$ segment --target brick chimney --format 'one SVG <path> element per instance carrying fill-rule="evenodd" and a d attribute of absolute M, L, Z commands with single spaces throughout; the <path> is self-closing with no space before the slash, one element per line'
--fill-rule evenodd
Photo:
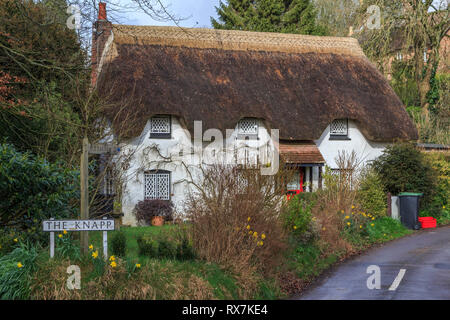
<path fill-rule="evenodd" d="M 95 87 L 97 80 L 98 73 L 98 68 L 103 52 L 105 45 L 107 40 L 111 34 L 112 30 L 112 23 L 107 20 L 106 3 L 100 2 L 99 4 L 98 19 L 93 26 L 92 44 L 91 65 L 91 83 L 92 87 Z"/>

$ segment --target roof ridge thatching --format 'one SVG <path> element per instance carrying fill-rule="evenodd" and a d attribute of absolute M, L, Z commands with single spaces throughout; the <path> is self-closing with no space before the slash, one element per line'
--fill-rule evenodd
<path fill-rule="evenodd" d="M 253 51 L 267 51 L 291 53 L 327 53 L 344 54 L 356 56 L 365 56 L 359 44 L 357 39 L 349 37 L 333 37 L 278 33 L 231 30 L 222 30 L 202 28 L 188 28 L 161 26 L 143 26 L 121 25 L 113 25 L 114 43 L 122 44 L 159 45 L 170 46 L 184 46 L 194 48 L 211 48 L 228 50 Z"/>

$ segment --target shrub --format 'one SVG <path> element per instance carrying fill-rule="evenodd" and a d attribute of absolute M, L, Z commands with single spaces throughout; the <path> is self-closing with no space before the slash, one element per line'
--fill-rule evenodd
<path fill-rule="evenodd" d="M 111 243 L 112 254 L 121 257 L 125 257 L 126 255 L 126 249 L 127 243 L 126 236 L 124 232 L 116 232 L 112 238 Z"/>
<path fill-rule="evenodd" d="M 81 253 L 80 246 L 78 242 L 73 240 L 72 235 L 73 234 L 64 235 L 66 234 L 60 233 L 56 238 L 56 248 L 55 250 L 57 255 L 61 257 L 70 259 L 75 260 L 80 260 L 81 258 Z"/>
<path fill-rule="evenodd" d="M 315 201 L 308 201 L 297 195 L 290 199 L 285 205 L 282 212 L 282 217 L 285 228 L 298 240 L 304 241 L 309 240 L 313 238 L 312 227 L 311 223 L 312 221 L 312 208 L 315 204 Z"/>
<path fill-rule="evenodd" d="M 15 237 L 11 232 L 7 232 L 6 228 L 4 229 L 0 229 L 0 256 L 4 255 L 12 251 L 16 242 L 14 241 Z"/>
<path fill-rule="evenodd" d="M 22 233 L 23 237 L 30 238 L 30 240 L 47 239 L 40 230 L 42 220 L 50 218 L 67 218 L 76 216 L 76 200 L 79 196 L 78 172 L 66 168 L 62 165 L 49 163 L 44 159 L 28 153 L 17 152 L 14 147 L 8 144 L 0 144 L 0 193 L 2 197 L 0 204 L 0 227 L 13 228 Z"/>
<path fill-rule="evenodd" d="M 139 236 L 137 239 L 138 247 L 139 251 L 139 255 L 142 255 L 147 256 L 151 258 L 157 258 L 158 254 L 159 246 L 157 241 L 151 237 L 150 237 L 146 235 L 144 236 Z"/>
<path fill-rule="evenodd" d="M 384 187 L 380 177 L 373 169 L 368 168 L 362 173 L 359 185 L 359 189 L 357 195 L 357 199 L 363 211 L 377 217 L 385 216 L 387 212 L 386 210 L 387 206 L 386 195 L 384 191 Z"/>
<path fill-rule="evenodd" d="M 152 218 L 156 216 L 160 216 L 164 217 L 167 222 L 173 219 L 173 205 L 171 201 L 161 200 L 155 199 L 157 200 L 147 200 L 141 201 L 136 205 L 135 210 L 136 217 L 139 223 L 144 223 L 150 225 Z"/>
<path fill-rule="evenodd" d="M 187 238 L 185 238 L 178 244 L 177 249 L 177 253 L 176 255 L 177 259 L 182 261 L 185 260 L 190 260 L 195 259 L 195 254 L 192 245 Z"/>
<path fill-rule="evenodd" d="M 176 243 L 165 237 L 160 237 L 159 242 L 158 251 L 158 255 L 160 258 L 173 259 L 176 257 L 177 253 L 177 247 Z"/>
<path fill-rule="evenodd" d="M 385 191 L 397 196 L 400 192 L 417 192 L 425 194 L 421 203 L 423 208 L 430 204 L 436 192 L 436 173 L 420 151 L 416 149 L 414 145 L 409 143 L 403 143 L 389 146 L 384 150 L 382 155 L 373 162 L 373 167 L 380 177 L 384 185 Z"/>
<path fill-rule="evenodd" d="M 252 280 L 256 271 L 267 272 L 272 269 L 280 261 L 280 257 L 286 245 L 285 241 L 286 235 L 279 216 L 280 212 L 280 204 L 284 197 L 282 191 L 283 185 L 274 183 L 284 175 L 282 170 L 275 176 L 262 176 L 259 170 L 245 169 L 217 164 L 202 169 L 202 182 L 190 193 L 186 202 L 185 211 L 190 223 L 190 231 L 193 247 L 198 257 L 207 261 L 216 263 L 239 275 L 243 279 L 247 279 L 247 284 L 252 287 L 257 285 Z M 284 181 L 290 181 L 286 173 Z"/>
<path fill-rule="evenodd" d="M 437 218 L 444 212 L 443 208 L 449 205 L 450 187 L 450 168 L 449 153 L 445 154 L 440 152 L 428 152 L 423 154 L 432 167 L 437 173 L 436 178 L 437 179 L 436 186 L 436 191 L 432 199 L 430 204 L 424 208 L 431 215 Z"/>

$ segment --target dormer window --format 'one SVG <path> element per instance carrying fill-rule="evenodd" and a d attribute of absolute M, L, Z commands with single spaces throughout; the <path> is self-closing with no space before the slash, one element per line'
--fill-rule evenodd
<path fill-rule="evenodd" d="M 335 119 L 330 125 L 330 139 L 348 139 L 348 119 Z"/>
<path fill-rule="evenodd" d="M 169 116 L 155 116 L 151 118 L 150 125 L 150 138 L 161 138 L 170 139 L 171 137 L 171 117 Z"/>
<path fill-rule="evenodd" d="M 239 121 L 238 126 L 238 137 L 241 138 L 257 138 L 258 134 L 258 123 L 257 119 L 251 118 L 244 118 Z"/>

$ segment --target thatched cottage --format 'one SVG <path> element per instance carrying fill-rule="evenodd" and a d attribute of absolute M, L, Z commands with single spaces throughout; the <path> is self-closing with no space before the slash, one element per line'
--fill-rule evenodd
<path fill-rule="evenodd" d="M 365 56 L 356 39 L 285 34 L 168 27 L 113 25 L 106 18 L 106 12 L 102 6 L 94 29 L 92 59 L 93 65 L 93 84 L 108 103 L 105 113 L 110 122 L 113 133 L 121 148 L 116 158 L 125 157 L 118 167 L 123 177 L 120 193 L 125 224 L 134 224 L 133 209 L 138 201 L 146 199 L 159 199 L 172 200 L 179 209 L 188 189 L 188 178 L 201 179 L 197 174 L 191 175 L 188 169 L 216 159 L 220 150 L 209 148 L 208 136 L 222 133 L 225 141 L 221 146 L 232 150 L 227 160 L 239 164 L 272 164 L 273 155 L 281 154 L 287 161 L 298 168 L 297 176 L 286 188 L 294 192 L 310 191 L 321 187 L 321 177 L 324 164 L 337 170 L 335 160 L 339 150 L 356 151 L 359 157 L 367 162 L 379 156 L 387 144 L 400 140 L 417 140 L 417 132 L 403 105 L 385 78 Z M 203 153 L 198 154 L 195 148 L 195 120 L 201 131 L 199 146 L 203 148 Z M 273 142 L 273 129 L 279 129 L 279 144 Z M 113 188 L 106 188 L 105 192 L 112 192 Z"/>

